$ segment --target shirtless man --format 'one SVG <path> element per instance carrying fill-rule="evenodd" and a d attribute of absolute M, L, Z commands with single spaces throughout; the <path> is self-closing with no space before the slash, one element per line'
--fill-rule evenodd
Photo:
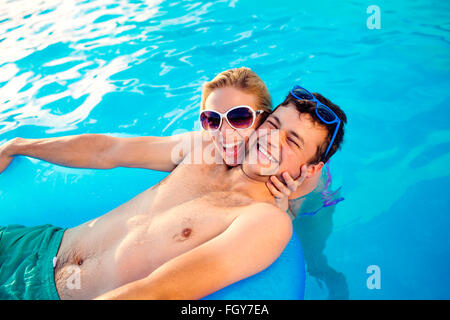
<path fill-rule="evenodd" d="M 310 171 L 322 167 L 309 161 L 326 156 L 323 146 L 333 145 L 334 154 L 342 140 L 343 135 L 342 124 L 335 143 L 332 139 L 335 126 L 326 125 L 316 116 L 316 102 L 295 99 L 290 94 L 283 104 L 274 111 L 260 127 L 249 147 L 247 155 L 257 154 L 258 161 L 254 162 L 247 157 L 242 165 L 229 169 L 219 165 L 197 165 L 189 163 L 189 154 L 196 150 L 185 153 L 171 174 L 159 184 L 143 192 L 126 203 L 98 218 L 76 227 L 65 230 L 54 263 L 54 278 L 57 294 L 62 299 L 198 299 L 263 270 L 278 258 L 291 237 L 292 231 L 291 220 L 287 214 L 279 209 L 265 183 L 270 175 L 287 171 L 294 177 L 299 177 L 301 164 L 307 164 Z M 67 286 L 74 267 L 80 269 L 80 288 L 76 290 Z M 264 148 L 259 144 L 266 130 L 279 132 L 279 140 L 271 140 L 272 135 L 267 135 L 269 148 Z M 345 122 L 345 115 L 337 106 L 327 104 L 341 120 Z"/>

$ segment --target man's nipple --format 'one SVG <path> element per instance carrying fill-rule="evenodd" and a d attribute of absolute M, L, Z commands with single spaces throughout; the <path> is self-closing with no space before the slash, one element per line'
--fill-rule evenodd
<path fill-rule="evenodd" d="M 172 239 L 173 239 L 176 241 L 180 241 L 180 242 L 188 240 L 192 233 L 192 229 L 190 228 L 185 228 L 180 231 L 182 232 L 177 232 L 177 233 L 173 235 Z"/>
<path fill-rule="evenodd" d="M 184 230 L 183 228 L 182 235 L 183 237 L 187 238 L 189 237 L 191 233 L 191 229 L 189 228 L 185 228 Z"/>

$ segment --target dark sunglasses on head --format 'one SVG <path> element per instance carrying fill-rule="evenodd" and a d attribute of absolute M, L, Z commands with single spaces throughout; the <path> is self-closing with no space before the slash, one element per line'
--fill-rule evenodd
<path fill-rule="evenodd" d="M 316 108 L 315 110 L 316 114 L 323 123 L 330 124 L 337 123 L 334 133 L 331 139 L 328 147 L 323 158 L 327 158 L 326 157 L 334 141 L 336 135 L 338 131 L 341 121 L 337 115 L 328 107 L 315 98 L 315 96 L 307 90 L 297 85 L 296 84 L 290 92 L 293 97 L 299 100 L 307 100 L 312 101 L 316 103 Z"/>
<path fill-rule="evenodd" d="M 247 129 L 251 127 L 254 123 L 257 115 L 264 112 L 263 110 L 259 110 L 255 111 L 249 106 L 241 105 L 243 106 L 236 106 L 232 108 L 223 114 L 213 110 L 203 110 L 200 114 L 200 121 L 203 129 L 209 131 L 217 131 L 221 126 L 222 122 L 222 118 L 225 118 L 231 127 L 238 130 Z"/>

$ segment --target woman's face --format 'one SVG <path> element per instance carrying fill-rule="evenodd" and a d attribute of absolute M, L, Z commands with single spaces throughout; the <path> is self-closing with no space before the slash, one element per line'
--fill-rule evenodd
<path fill-rule="evenodd" d="M 217 131 L 208 131 L 209 134 L 217 150 L 224 160 L 225 163 L 230 166 L 235 166 L 242 163 L 243 158 L 245 154 L 245 147 L 249 137 L 259 124 L 258 118 L 262 116 L 256 116 L 256 119 L 251 128 L 237 130 L 231 127 L 224 117 L 221 126 Z M 205 110 L 213 110 L 223 114 L 235 106 L 245 105 L 250 106 L 254 111 L 258 110 L 256 104 L 256 97 L 253 95 L 232 87 L 216 88 L 209 95 L 205 102 Z"/>

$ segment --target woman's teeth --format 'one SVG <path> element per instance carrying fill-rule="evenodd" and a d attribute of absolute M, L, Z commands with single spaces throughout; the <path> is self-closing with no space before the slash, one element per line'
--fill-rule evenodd
<path fill-rule="evenodd" d="M 243 141 L 239 142 L 226 144 L 222 144 L 223 150 L 224 153 L 227 158 L 234 158 L 239 155 L 238 154 L 239 150 L 240 150 L 242 145 L 243 145 Z"/>
<path fill-rule="evenodd" d="M 241 142 L 243 141 L 229 144 L 222 144 L 225 149 L 232 148 L 236 147 L 234 146 L 239 146 L 243 143 Z"/>

